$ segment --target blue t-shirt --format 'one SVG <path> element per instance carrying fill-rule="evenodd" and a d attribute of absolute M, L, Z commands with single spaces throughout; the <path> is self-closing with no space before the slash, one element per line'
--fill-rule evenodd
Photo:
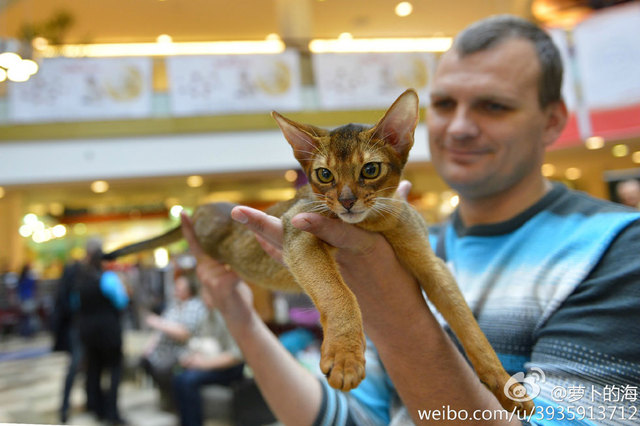
<path fill-rule="evenodd" d="M 640 385 L 640 295 L 640 212 L 594 198 L 555 183 L 553 189 L 533 206 L 510 220 L 496 224 L 466 227 L 455 212 L 450 221 L 431 230 L 430 243 L 438 255 L 446 260 L 479 324 L 509 373 L 527 372 L 534 387 L 536 411 L 531 419 L 532 424 L 555 424 L 563 413 L 565 420 L 580 407 L 572 423 L 620 424 L 622 411 L 628 415 L 638 405 L 633 393 Z M 341 408 L 322 409 L 315 424 L 400 424 L 410 419 L 405 410 L 391 410 L 396 394 L 378 359 L 367 359 L 365 380 L 356 391 L 344 394 L 325 385 L 323 408 L 341 404 Z M 600 418 L 599 409 L 607 404 L 619 407 L 612 417 Z M 612 389 L 617 389 L 615 403 L 607 399 Z M 556 415 L 554 419 L 543 411 L 548 408 Z M 340 419 L 331 413 L 347 412 Z"/>

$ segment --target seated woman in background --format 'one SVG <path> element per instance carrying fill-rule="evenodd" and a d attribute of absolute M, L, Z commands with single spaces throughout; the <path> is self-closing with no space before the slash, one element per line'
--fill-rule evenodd
<path fill-rule="evenodd" d="M 150 314 L 145 319 L 146 324 L 157 332 L 145 351 L 141 364 L 144 369 L 154 379 L 160 390 L 162 408 L 172 410 L 174 405 L 171 388 L 174 370 L 178 365 L 178 361 L 186 350 L 188 341 L 198 330 L 206 319 L 209 311 L 197 294 L 197 281 L 193 275 L 180 274 L 175 278 L 174 289 L 174 299 L 161 316 Z"/>
<path fill-rule="evenodd" d="M 209 320 L 205 322 L 199 338 L 192 338 L 189 351 L 182 356 L 180 360 L 181 368 L 174 377 L 173 388 L 179 414 L 181 426 L 199 426 L 203 424 L 203 410 L 202 397 L 200 393 L 202 387 L 209 384 L 216 384 L 228 386 L 237 381 L 242 379 L 244 364 L 241 352 L 231 336 L 221 315 L 217 310 L 212 310 L 209 315 Z M 207 293 L 203 292 L 202 297 L 207 306 L 212 306 Z"/>

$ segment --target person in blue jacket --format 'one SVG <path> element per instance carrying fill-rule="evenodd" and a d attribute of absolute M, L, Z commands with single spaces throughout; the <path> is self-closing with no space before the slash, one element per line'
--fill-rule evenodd
<path fill-rule="evenodd" d="M 77 322 L 87 364 L 86 384 L 87 398 L 87 408 L 99 418 L 113 424 L 121 424 L 125 421 L 120 415 L 117 405 L 118 391 L 122 373 L 122 335 L 121 312 L 127 306 L 129 299 L 125 287 L 115 272 L 104 269 L 101 241 L 91 238 L 86 245 L 87 255 L 85 261 L 79 266 L 76 276 L 79 305 Z M 106 391 L 101 384 L 102 371 L 109 371 L 109 387 Z"/>

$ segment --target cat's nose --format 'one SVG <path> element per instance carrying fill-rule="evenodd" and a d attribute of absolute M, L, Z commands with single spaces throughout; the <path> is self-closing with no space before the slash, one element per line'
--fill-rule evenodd
<path fill-rule="evenodd" d="M 357 200 L 355 197 L 350 197 L 346 198 L 339 198 L 339 201 L 342 206 L 349 211 L 353 206 Z"/>

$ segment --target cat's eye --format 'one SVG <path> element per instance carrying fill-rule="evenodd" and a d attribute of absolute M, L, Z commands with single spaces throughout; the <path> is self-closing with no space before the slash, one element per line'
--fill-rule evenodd
<path fill-rule="evenodd" d="M 381 167 L 380 168 L 380 163 L 372 162 L 364 165 L 361 172 L 362 177 L 366 178 L 367 179 L 372 179 L 377 177 L 380 173 Z"/>
<path fill-rule="evenodd" d="M 316 175 L 318 179 L 321 183 L 329 183 L 333 181 L 333 175 L 331 171 L 325 168 L 320 168 L 316 169 Z"/>

